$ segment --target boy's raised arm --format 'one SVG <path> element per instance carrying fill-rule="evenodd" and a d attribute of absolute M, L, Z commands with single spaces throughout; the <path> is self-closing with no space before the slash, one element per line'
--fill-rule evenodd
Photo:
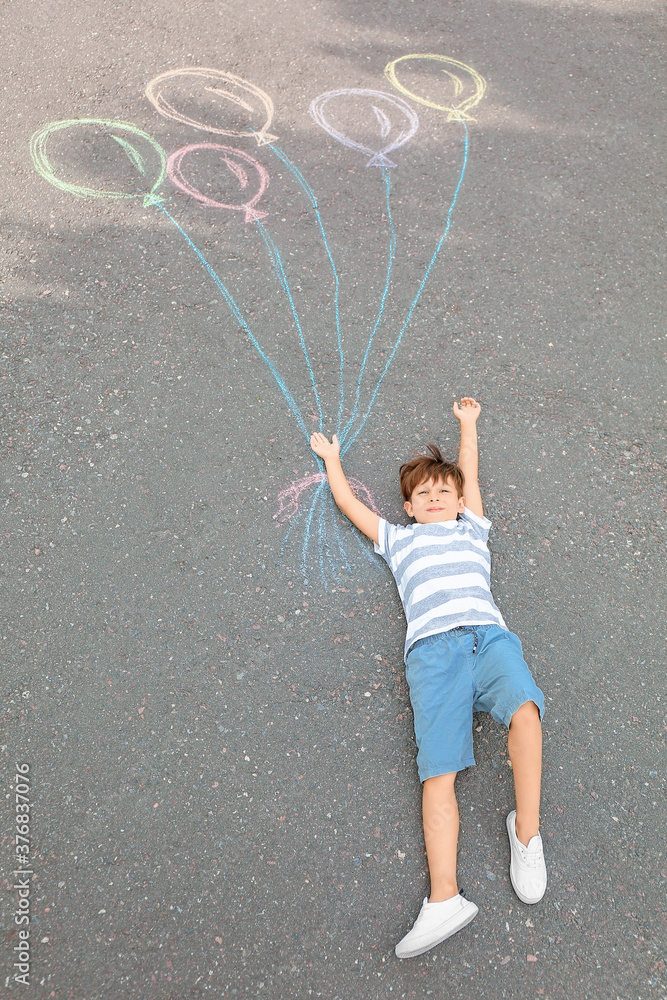
<path fill-rule="evenodd" d="M 461 437 L 458 464 L 464 476 L 464 495 L 466 507 L 478 516 L 483 517 L 483 506 L 478 481 L 478 451 L 476 422 L 481 411 L 480 404 L 470 397 L 462 397 L 460 405 L 456 400 L 453 405 L 453 411 L 460 424 Z"/>
<path fill-rule="evenodd" d="M 334 500 L 344 514 L 351 520 L 354 525 L 373 541 L 377 544 L 379 535 L 379 516 L 359 500 L 354 494 L 347 480 L 341 464 L 339 442 L 335 434 L 331 443 L 325 435 L 318 432 L 312 435 L 310 441 L 311 447 L 315 453 L 325 461 L 328 481 Z"/>

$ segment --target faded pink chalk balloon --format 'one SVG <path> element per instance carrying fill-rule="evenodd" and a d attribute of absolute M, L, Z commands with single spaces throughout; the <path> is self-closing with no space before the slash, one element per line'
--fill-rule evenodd
<path fill-rule="evenodd" d="M 167 175 L 175 186 L 206 206 L 218 209 L 227 209 L 243 212 L 246 223 L 266 217 L 267 213 L 254 207 L 261 198 L 269 183 L 269 175 L 263 165 L 243 151 L 232 147 L 211 143 L 200 143 L 186 146 L 178 150 L 169 157 L 167 164 Z M 235 176 L 242 191 L 257 189 L 251 198 L 247 198 L 240 204 L 232 204 L 213 199 L 196 188 L 185 178 L 183 161 L 187 159 L 191 160 L 201 151 L 214 151 L 220 154 L 219 161 L 225 169 Z"/>

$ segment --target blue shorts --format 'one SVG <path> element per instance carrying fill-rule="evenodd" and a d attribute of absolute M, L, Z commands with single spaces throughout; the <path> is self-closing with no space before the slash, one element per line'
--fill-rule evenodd
<path fill-rule="evenodd" d="M 460 627 L 417 640 L 407 654 L 406 674 L 414 716 L 415 736 L 418 748 L 417 762 L 420 780 L 461 770 L 474 765 L 472 730 L 472 711 L 488 711 L 495 720 L 508 727 L 512 716 L 523 703 L 531 701 L 537 705 L 541 719 L 544 713 L 544 698 L 523 658 L 521 644 L 516 635 L 496 625 L 477 625 Z"/>

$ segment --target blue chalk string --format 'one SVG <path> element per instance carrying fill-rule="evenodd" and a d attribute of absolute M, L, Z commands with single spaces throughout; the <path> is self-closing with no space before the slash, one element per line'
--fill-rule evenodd
<path fill-rule="evenodd" d="M 299 170 L 279 147 L 270 143 L 270 148 L 293 174 L 308 198 L 313 208 L 323 242 L 324 248 L 330 263 L 335 283 L 334 303 L 336 332 L 339 358 L 340 401 L 337 422 L 337 434 L 340 429 L 344 404 L 344 359 L 340 325 L 339 302 L 339 277 L 329 246 L 324 226 L 319 209 L 317 199 L 312 189 Z"/>
<path fill-rule="evenodd" d="M 274 364 L 265 354 L 243 316 L 233 297 L 202 253 L 187 234 L 161 203 L 155 203 L 157 208 L 162 211 L 183 236 L 202 263 L 224 298 L 232 314 L 244 331 L 272 374 L 307 441 L 311 439 L 300 411 L 297 405 Z"/>
<path fill-rule="evenodd" d="M 325 590 L 328 589 L 327 579 L 324 564 L 324 555 L 326 534 L 325 527 L 324 517 L 326 510 L 326 500 L 323 496 L 320 501 L 320 510 L 318 522 L 318 541 L 319 543 L 318 550 L 320 573 Z M 328 563 L 331 564 L 331 557 L 327 550 Z"/>
<path fill-rule="evenodd" d="M 334 503 L 332 494 L 329 492 L 328 500 L 330 511 L 330 522 L 333 524 L 336 541 L 341 554 L 345 562 L 346 569 L 351 573 L 351 568 L 344 545 L 342 541 L 338 524 L 337 511 L 338 509 Z M 335 581 L 338 582 L 338 578 L 332 569 Z"/>
<path fill-rule="evenodd" d="M 315 491 L 308 515 L 302 553 L 302 573 L 305 579 L 307 572 L 307 555 L 310 537 L 310 530 L 317 501 L 325 485 L 327 485 L 327 480 L 323 480 Z"/>
<path fill-rule="evenodd" d="M 466 169 L 468 153 L 468 131 L 464 120 L 458 116 L 464 128 L 464 151 L 463 162 L 460 174 L 453 198 L 448 210 L 445 229 L 439 241 L 425 273 L 416 295 L 409 309 L 407 316 L 392 350 L 389 358 L 374 390 L 368 407 L 363 419 L 352 438 L 346 442 L 345 446 L 341 450 L 341 456 L 347 453 L 363 428 L 369 416 L 376 397 L 383 381 L 397 351 L 415 308 L 429 277 L 431 271 L 449 231 L 452 213 L 458 196 Z"/>
<path fill-rule="evenodd" d="M 284 269 L 279 251 L 271 237 L 259 220 L 257 224 L 264 241 L 280 284 L 288 299 L 299 336 L 302 350 L 310 376 L 315 396 L 319 417 L 319 429 L 321 432 L 323 425 L 323 414 L 315 377 L 299 318 Z"/>
<path fill-rule="evenodd" d="M 390 283 L 391 274 L 397 243 L 390 204 L 390 171 L 386 168 L 382 168 L 382 174 L 385 185 L 386 205 L 390 231 L 390 237 L 389 254 L 386 279 L 383 293 L 376 321 L 370 336 L 366 350 L 360 368 L 357 383 L 353 411 L 341 435 L 340 444 L 344 444 L 347 435 L 357 415 L 361 386 L 369 354 L 379 325 L 383 315 L 387 295 Z"/>
<path fill-rule="evenodd" d="M 285 548 L 289 538 L 297 523 L 300 519 L 303 512 L 302 508 L 298 510 L 293 516 L 283 539 L 280 550 L 280 559 L 282 560 Z"/>

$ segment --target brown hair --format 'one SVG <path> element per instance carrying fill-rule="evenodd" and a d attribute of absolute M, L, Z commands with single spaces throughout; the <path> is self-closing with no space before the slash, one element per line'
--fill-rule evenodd
<path fill-rule="evenodd" d="M 458 497 L 463 496 L 464 477 L 462 471 L 456 463 L 445 460 L 438 446 L 434 444 L 428 444 L 427 448 L 430 454 L 416 457 L 400 467 L 400 485 L 404 500 L 410 501 L 413 491 L 421 484 L 430 480 L 441 480 L 445 482 L 450 478 L 456 487 Z"/>

